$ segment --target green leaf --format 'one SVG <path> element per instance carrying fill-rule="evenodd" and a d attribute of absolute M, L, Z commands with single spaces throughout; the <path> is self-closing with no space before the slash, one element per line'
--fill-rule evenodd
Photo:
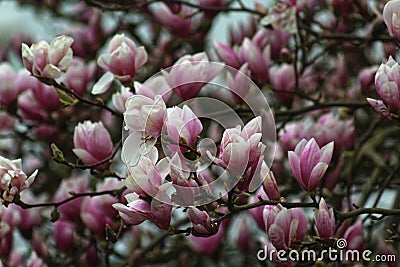
<path fill-rule="evenodd" d="M 79 102 L 79 99 L 78 99 L 72 94 L 64 91 L 58 88 L 56 88 L 56 90 L 60 98 L 61 99 L 59 99 L 61 103 L 68 106 L 72 106 Z"/>
<path fill-rule="evenodd" d="M 52 154 L 54 158 L 59 160 L 64 161 L 64 157 L 63 152 L 55 145 L 57 144 L 52 143 L 50 146 L 52 153 Z"/>

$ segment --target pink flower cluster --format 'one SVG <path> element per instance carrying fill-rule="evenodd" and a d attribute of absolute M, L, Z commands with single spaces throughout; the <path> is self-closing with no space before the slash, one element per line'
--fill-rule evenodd
<path fill-rule="evenodd" d="M 28 177 L 22 170 L 21 159 L 14 160 L 10 160 L 6 158 L 0 156 L 0 185 L 1 203 L 7 206 L 7 205 L 15 200 L 19 195 L 21 191 L 29 187 L 33 182 L 36 176 L 38 171 L 36 171 Z"/>

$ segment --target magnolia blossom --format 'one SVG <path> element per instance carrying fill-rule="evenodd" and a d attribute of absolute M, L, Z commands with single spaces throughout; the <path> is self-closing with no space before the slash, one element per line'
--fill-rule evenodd
<path fill-rule="evenodd" d="M 160 95 L 156 96 L 154 100 L 150 98 L 144 96 L 138 95 L 134 95 L 126 100 L 126 110 L 124 113 L 124 120 L 126 124 L 125 129 L 133 131 L 143 132 L 146 137 L 148 135 L 154 138 L 160 137 L 162 131 L 167 113 L 166 105 Z"/>
<path fill-rule="evenodd" d="M 165 178 L 169 172 L 169 164 L 167 158 L 162 159 L 157 163 L 158 158 L 158 154 L 157 149 L 153 148 L 149 154 L 140 157 L 138 164 L 134 166 L 127 166 L 130 174 L 125 181 L 126 187 L 134 192 L 140 196 L 145 197 L 149 195 L 154 196 L 156 195 L 160 187 L 163 183 Z"/>
<path fill-rule="evenodd" d="M 74 192 L 78 194 L 81 193 L 87 192 L 89 185 L 88 186 L 89 176 L 75 176 L 68 179 L 63 179 L 60 184 L 54 196 L 54 201 L 57 202 L 65 200 L 71 196 L 68 192 Z M 74 222 L 80 220 L 80 211 L 82 203 L 85 198 L 81 197 L 82 198 L 77 198 L 62 205 L 58 209 L 61 214 L 61 220 L 69 221 Z"/>
<path fill-rule="evenodd" d="M 264 48 L 260 48 L 254 41 L 246 37 L 243 42 L 238 52 L 241 62 L 247 62 L 254 78 L 258 83 L 263 84 L 268 81 L 268 76 L 270 64 L 270 46 L 268 45 Z"/>
<path fill-rule="evenodd" d="M 357 78 L 357 79 L 360 85 L 362 92 L 366 94 L 371 92 L 372 88 L 374 84 L 374 80 L 378 67 L 376 66 L 372 66 L 370 67 L 362 69 Z"/>
<path fill-rule="evenodd" d="M 219 63 L 210 63 L 207 56 L 204 52 L 203 52 L 192 55 L 186 55 L 180 58 L 168 71 L 164 70 L 163 74 L 168 84 L 177 95 L 183 100 L 187 100 L 196 97 L 204 85 L 205 85 L 217 76 L 219 72 L 223 69 L 224 65 Z"/>
<path fill-rule="evenodd" d="M 38 76 L 45 78 L 59 78 L 63 72 L 65 72 L 72 60 L 72 55 L 73 53 L 70 47 L 73 41 L 71 37 L 62 35 L 57 37 L 49 44 L 45 41 L 40 41 L 39 43 L 33 44 L 29 47 L 23 43 L 22 46 L 22 56 L 23 62 L 27 70 L 31 72 L 33 75 Z"/>
<path fill-rule="evenodd" d="M 274 172 L 270 171 L 265 161 L 263 161 L 261 166 L 260 173 L 261 179 L 264 179 L 262 185 L 264 190 L 268 196 L 269 199 L 274 200 L 279 200 L 280 198 L 280 194 L 275 177 Z"/>
<path fill-rule="evenodd" d="M 391 0 L 386 3 L 383 10 L 383 18 L 386 25 L 388 29 L 390 35 L 396 37 L 398 40 L 400 37 L 400 1 L 398 0 Z"/>
<path fill-rule="evenodd" d="M 13 68 L 7 63 L 1 63 L 0 66 L 0 104 L 7 106 L 11 104 L 17 97 L 20 92 L 17 87 L 16 84 L 17 74 Z"/>
<path fill-rule="evenodd" d="M 151 202 L 145 201 L 147 200 L 140 199 L 136 193 L 131 193 L 125 196 L 128 202 L 127 206 L 121 203 L 117 203 L 112 205 L 119 213 L 122 219 L 127 223 L 135 225 L 139 225 L 146 220 L 151 220 L 161 228 L 166 229 L 169 227 L 172 213 L 172 206 L 165 203 L 161 202 L 156 199 L 152 199 Z M 164 189 L 160 189 L 161 191 Z"/>
<path fill-rule="evenodd" d="M 86 198 L 83 200 L 80 212 L 80 217 L 84 225 L 87 227 L 97 235 L 101 237 L 103 236 L 107 225 L 113 228 L 115 225 L 114 219 L 117 215 L 117 211 L 111 206 L 118 202 L 118 198 L 110 195 L 106 195 L 104 196 L 97 196 L 89 198 Z M 121 181 L 113 178 L 107 178 L 102 183 L 97 186 L 96 191 L 99 192 L 107 190 L 118 190 L 123 186 Z"/>
<path fill-rule="evenodd" d="M 160 75 L 155 77 L 154 76 L 144 82 L 143 84 L 139 82 L 135 81 L 134 83 L 134 87 L 137 94 L 140 95 L 145 96 L 154 100 L 157 95 L 161 95 L 162 99 L 166 102 L 168 101 L 172 93 L 172 91 L 170 87 L 164 77 L 164 76 Z"/>
<path fill-rule="evenodd" d="M 219 58 L 225 63 L 229 66 L 230 66 L 234 68 L 239 69 L 240 65 L 240 61 L 238 56 L 236 52 L 230 47 L 220 42 L 216 41 L 213 44 L 216 53 Z"/>
<path fill-rule="evenodd" d="M 126 111 L 126 107 L 125 109 L 127 99 L 132 96 L 133 96 L 133 94 L 130 90 L 129 87 L 124 87 L 126 86 L 121 85 L 120 91 L 112 95 L 112 99 L 111 100 L 113 105 L 118 112 L 123 113 Z"/>
<path fill-rule="evenodd" d="M 250 74 L 250 71 L 248 67 L 248 63 L 244 63 L 240 68 L 238 72 L 234 76 L 228 72 L 227 75 L 227 83 L 232 94 L 235 102 L 238 104 L 243 104 L 245 101 L 246 97 L 251 89 L 252 83 L 251 79 L 249 78 Z"/>
<path fill-rule="evenodd" d="M 109 45 L 107 49 L 107 53 L 100 55 L 97 62 L 100 67 L 114 74 L 117 79 L 124 83 L 131 82 L 140 68 L 146 63 L 147 59 L 147 52 L 143 46 L 137 47 L 135 43 L 130 39 L 123 34 L 116 34 L 111 40 Z"/>
<path fill-rule="evenodd" d="M 236 242 L 239 250 L 243 253 L 247 253 L 251 252 L 254 248 L 255 244 L 251 237 L 251 226 L 248 222 L 245 215 L 241 214 L 243 215 L 239 216 L 236 222 L 237 224 L 237 229 L 238 235 L 236 239 Z"/>
<path fill-rule="evenodd" d="M 106 129 L 101 122 L 94 123 L 90 121 L 86 121 L 78 124 L 75 128 L 74 135 L 74 147 L 73 152 L 86 164 L 95 164 L 103 160 L 112 155 L 113 148 L 113 144 L 110 135 Z M 97 167 L 102 168 L 106 166 L 106 164 L 102 164 Z"/>
<path fill-rule="evenodd" d="M 264 206 L 259 206 L 248 210 L 248 214 L 249 213 L 256 223 L 259 229 L 265 229 L 265 225 L 263 215 Z M 256 203 L 260 201 L 260 199 L 265 200 L 269 200 L 269 198 L 263 188 L 264 187 L 259 187 L 259 188 L 249 199 L 249 204 L 252 203 Z"/>
<path fill-rule="evenodd" d="M 381 116 L 389 120 L 393 120 L 391 114 L 390 110 L 387 107 L 383 101 L 370 98 L 367 98 L 368 103 L 374 108 L 376 112 L 380 113 Z"/>
<path fill-rule="evenodd" d="M 315 214 L 316 227 L 318 232 L 319 237 L 324 238 L 328 238 L 333 237 L 336 224 L 335 223 L 335 219 L 333 209 L 328 207 L 324 199 L 322 197 L 319 204 L 319 209 Z"/>
<path fill-rule="evenodd" d="M 400 84 L 400 67 L 398 63 L 390 56 L 389 60 L 385 63 L 381 64 L 375 76 L 375 85 L 378 95 L 391 112 L 396 112 L 400 110 L 400 94 L 399 90 Z"/>
<path fill-rule="evenodd" d="M 82 58 L 74 57 L 71 62 L 70 65 L 63 78 L 63 81 L 69 89 L 77 93 L 78 95 L 83 96 L 87 91 L 90 83 L 95 73 L 96 67 L 94 61 L 86 65 Z"/>
<path fill-rule="evenodd" d="M 21 222 L 21 218 L 19 213 L 15 209 L 11 208 L 11 204 L 8 208 L 3 205 L 0 205 L 0 259 L 9 255 L 12 249 L 13 239 L 13 231 Z"/>
<path fill-rule="evenodd" d="M 54 223 L 53 229 L 53 235 L 56 245 L 58 249 L 64 252 L 67 252 L 73 248 L 74 244 L 75 228 L 75 224 L 72 222 L 60 219 Z"/>
<path fill-rule="evenodd" d="M 8 113 L 4 111 L 0 111 L 0 132 L 8 132 L 12 130 L 14 126 L 16 119 L 8 114 Z"/>
<path fill-rule="evenodd" d="M 306 120 L 288 123 L 280 133 L 280 141 L 284 149 L 289 150 L 293 150 L 302 139 L 308 139 L 315 138 L 315 139 L 319 146 L 323 146 L 334 140 L 334 153 L 338 152 L 342 149 L 351 149 L 354 145 L 354 140 L 355 132 L 354 121 L 351 119 L 346 120 L 340 119 L 340 115 L 335 114 L 331 111 L 322 115 L 316 122 L 310 120 Z"/>
<path fill-rule="evenodd" d="M 190 220 L 192 224 L 192 234 L 195 235 L 206 235 L 211 233 L 212 231 L 212 225 L 211 220 L 207 212 L 202 211 L 194 207 L 190 207 L 188 210 L 188 215 Z"/>
<path fill-rule="evenodd" d="M 16 195 L 17 197 L 21 191 L 27 188 L 31 185 L 34 180 L 36 176 L 38 171 L 36 170 L 32 175 L 28 177 L 22 170 L 21 159 L 14 160 L 10 160 L 1 156 L 0 157 L 0 184 L 1 202 L 6 206 L 15 199 Z"/>
<path fill-rule="evenodd" d="M 279 204 L 278 206 L 265 206 L 264 211 L 264 216 L 265 228 L 267 232 L 269 238 L 272 243 L 276 249 L 281 250 L 286 250 L 292 246 L 292 242 L 296 239 L 301 240 L 297 236 L 298 230 L 305 228 L 307 229 L 307 225 L 300 224 L 298 219 L 292 216 L 292 211 L 284 207 Z"/>
<path fill-rule="evenodd" d="M 182 14 L 175 14 L 170 7 L 174 7 L 165 3 L 160 3 L 153 10 L 154 16 L 160 23 L 166 27 L 175 34 L 180 37 L 186 37 L 190 33 L 192 22 L 192 18 L 185 18 L 181 16 L 183 16 L 192 14 L 193 10 L 183 5 L 179 6 L 179 10 L 176 10 Z"/>
<path fill-rule="evenodd" d="M 200 121 L 190 108 L 184 104 L 183 108 L 176 107 L 167 109 L 167 113 L 168 112 L 166 124 L 168 136 L 176 143 L 184 143 L 192 147 L 195 145 L 198 136 L 203 129 L 203 127 Z M 181 151 L 185 152 L 186 148 L 182 148 L 178 145 L 169 145 L 169 149 L 174 152 L 181 150 Z"/>
<path fill-rule="evenodd" d="M 200 237 L 192 235 L 189 238 L 189 243 L 190 248 L 199 253 L 210 256 L 218 250 L 223 239 L 226 229 L 226 227 L 222 224 L 221 224 L 216 234 L 213 235 L 208 237 Z"/>
<path fill-rule="evenodd" d="M 271 84 L 275 92 L 276 97 L 284 104 L 289 103 L 293 100 L 294 95 L 289 92 L 295 91 L 295 72 L 293 66 L 288 64 L 283 64 L 279 67 L 271 68 L 270 77 Z"/>
<path fill-rule="evenodd" d="M 346 249 L 351 250 L 355 250 L 362 251 L 364 247 L 364 243 L 365 241 L 364 239 L 363 224 L 361 220 L 357 220 L 356 222 L 347 229 L 343 236 L 343 238 L 347 240 L 347 245 Z"/>
<path fill-rule="evenodd" d="M 237 177 L 244 176 L 244 179 L 238 183 L 240 190 L 248 190 L 251 181 L 257 173 L 258 176 L 263 160 L 262 154 L 263 156 L 266 146 L 261 141 L 262 136 L 261 129 L 261 117 L 256 117 L 245 125 L 241 131 L 240 125 L 235 128 L 226 129 L 222 137 L 219 158 L 212 158 L 216 164 L 224 168 L 230 172 L 230 174 Z"/>
<path fill-rule="evenodd" d="M 290 166 L 295 178 L 299 183 L 303 189 L 307 191 L 311 191 L 315 190 L 315 189 L 325 173 L 331 161 L 334 146 L 333 141 L 321 148 L 320 148 L 313 137 L 312 139 L 308 141 L 304 139 L 299 142 L 294 151 L 289 151 L 288 153 Z"/>

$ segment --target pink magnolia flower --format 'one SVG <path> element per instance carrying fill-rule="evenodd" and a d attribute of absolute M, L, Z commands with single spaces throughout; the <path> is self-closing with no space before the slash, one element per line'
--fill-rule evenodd
<path fill-rule="evenodd" d="M 161 228 L 166 229 L 170 226 L 170 222 L 172 213 L 172 206 L 165 203 L 161 202 L 156 199 L 152 199 L 150 203 L 142 199 L 140 199 L 136 193 L 131 193 L 125 196 L 129 204 L 126 205 L 118 203 L 112 205 L 119 213 L 122 219 L 127 223 L 135 225 L 139 225 L 146 220 L 151 220 Z"/>
<path fill-rule="evenodd" d="M 132 193 L 125 196 L 128 202 L 127 206 L 121 203 L 117 203 L 112 205 L 119 213 L 122 219 L 127 223 L 135 225 L 139 225 L 146 220 L 153 219 L 153 215 L 151 211 L 150 203 L 142 199 L 140 199 L 136 193 Z"/>
<path fill-rule="evenodd" d="M 308 220 L 302 208 L 292 208 L 291 210 L 291 214 L 292 220 L 297 220 L 298 222 L 298 227 L 296 233 L 296 240 L 301 241 L 303 241 L 304 240 L 306 235 L 308 232 Z"/>
<path fill-rule="evenodd" d="M 7 207 L 3 205 L 0 205 L 0 257 L 4 257 L 9 256 L 12 248 L 13 242 L 13 229 L 20 224 L 21 220 L 20 214 L 14 209 Z"/>
<path fill-rule="evenodd" d="M 203 129 L 203 127 L 200 121 L 190 108 L 184 104 L 183 108 L 175 107 L 167 109 L 167 117 L 166 124 L 168 136 L 174 141 L 178 143 L 184 143 L 192 147 L 194 146 L 196 142 L 199 135 Z M 179 151 L 185 152 L 186 150 L 182 148 L 177 145 L 170 145 L 169 148 L 174 152 Z"/>
<path fill-rule="evenodd" d="M 252 17 L 249 17 L 250 21 L 247 21 L 243 23 L 239 23 L 234 26 L 230 27 L 229 30 L 230 43 L 234 45 L 240 45 L 243 41 L 245 37 L 250 37 L 254 35 L 257 29 L 258 23 L 258 21 Z"/>
<path fill-rule="evenodd" d="M 73 53 L 70 47 L 73 41 L 71 37 L 62 35 L 57 37 L 49 44 L 44 41 L 40 41 L 39 43 L 33 44 L 29 47 L 23 43 L 22 46 L 22 56 L 23 62 L 27 70 L 31 72 L 33 75 L 38 76 L 45 78 L 59 78 L 62 73 L 66 71 L 72 59 L 72 55 Z"/>
<path fill-rule="evenodd" d="M 262 185 L 264 190 L 268 196 L 269 199 L 274 200 L 279 200 L 280 198 L 280 194 L 276 181 L 275 177 L 273 172 L 269 170 L 269 169 L 265 162 L 263 160 L 261 167 L 260 173 L 261 179 L 264 179 Z"/>
<path fill-rule="evenodd" d="M 161 76 L 152 77 L 144 82 L 143 84 L 135 81 L 134 83 L 134 87 L 137 94 L 140 95 L 145 96 L 154 100 L 157 95 L 161 95 L 162 98 L 164 102 L 168 102 L 169 99 L 172 93 L 172 91 L 170 87 L 164 77 L 164 76 L 159 75 Z"/>
<path fill-rule="evenodd" d="M 56 192 L 53 200 L 56 202 L 62 201 L 72 196 L 68 192 L 83 193 L 88 191 L 88 185 L 89 177 L 85 176 L 78 176 L 67 179 L 63 179 Z M 80 211 L 82 203 L 84 199 L 82 196 L 81 198 L 77 198 L 62 205 L 57 208 L 61 214 L 61 220 L 65 220 L 73 222 L 80 220 Z"/>
<path fill-rule="evenodd" d="M 367 68 L 362 69 L 357 78 L 361 88 L 362 92 L 366 94 L 371 92 L 371 90 L 374 84 L 375 75 L 378 69 L 378 67 L 376 66 L 372 66 Z"/>
<path fill-rule="evenodd" d="M 265 206 L 264 211 L 264 216 L 265 228 L 267 232 L 269 238 L 272 243 L 276 249 L 281 250 L 286 250 L 291 247 L 292 243 L 296 238 L 297 234 L 297 231 L 299 227 L 299 223 L 298 219 L 292 217 L 292 211 L 280 205 L 277 206 Z"/>
<path fill-rule="evenodd" d="M 198 253 L 210 256 L 216 252 L 221 244 L 222 241 L 225 233 L 225 229 L 224 225 L 220 225 L 220 226 L 216 234 L 213 235 L 208 237 L 199 237 L 191 235 L 189 238 L 189 242 L 188 244 L 192 250 L 193 250 Z"/>
<path fill-rule="evenodd" d="M 396 37 L 398 40 L 400 37 L 400 11 L 399 13 L 400 1 L 398 0 L 391 0 L 386 3 L 383 10 L 383 18 L 386 25 L 388 29 L 390 35 Z"/>
<path fill-rule="evenodd" d="M 383 101 L 370 98 L 367 98 L 368 103 L 374 108 L 376 112 L 377 112 L 383 117 L 391 121 L 392 120 L 391 113 L 387 106 L 385 105 Z"/>
<path fill-rule="evenodd" d="M 19 212 L 19 216 L 20 214 L 21 221 L 18 225 L 19 230 L 23 232 L 23 233 L 32 232 L 32 229 L 36 226 L 40 224 L 41 220 L 41 215 L 42 207 L 35 208 L 29 209 L 24 209 L 19 206 L 13 204 L 12 208 Z M 42 202 L 45 200 L 44 196 L 37 197 L 32 194 L 31 190 L 25 190 L 20 193 L 20 197 L 23 202 L 33 204 Z"/>
<path fill-rule="evenodd" d="M 10 115 L 6 112 L 4 111 L 0 111 L 0 132 L 11 132 L 14 127 L 14 122 L 15 124 L 16 119 Z"/>
<path fill-rule="evenodd" d="M 355 130 L 354 124 L 353 120 L 340 120 L 339 116 L 334 114 L 332 111 L 321 116 L 317 121 L 312 130 L 316 132 L 315 138 L 318 144 L 322 146 L 327 144 L 333 140 L 335 144 L 334 152 L 343 148 L 346 149 L 350 149 L 354 146 Z"/>
<path fill-rule="evenodd" d="M 125 129 L 133 131 L 138 131 L 144 133 L 145 136 L 150 136 L 154 138 L 158 138 L 161 134 L 164 125 L 167 112 L 166 106 L 160 95 L 156 96 L 154 100 L 150 98 L 144 96 L 138 95 L 134 95 L 126 100 L 126 110 L 124 113 L 124 119 L 126 124 Z"/>
<path fill-rule="evenodd" d="M 299 142 L 296 147 L 294 151 L 289 151 L 288 153 L 290 166 L 294 176 L 304 190 L 309 191 L 309 192 L 315 190 L 315 189 L 325 173 L 330 163 L 332 156 L 334 147 L 333 142 L 330 143 L 321 148 L 319 147 L 314 138 L 308 141 L 304 139 Z"/>
<path fill-rule="evenodd" d="M 139 69 L 146 63 L 147 59 L 147 53 L 143 46 L 137 47 L 135 43 L 130 39 L 123 34 L 117 34 L 112 38 L 107 50 L 107 53 L 100 55 L 97 62 L 100 67 L 114 74 L 117 79 L 123 83 L 127 83 L 132 81 Z"/>
<path fill-rule="evenodd" d="M 382 63 L 376 73 L 375 78 L 375 82 L 376 90 L 379 96 L 391 112 L 396 112 L 400 110 L 400 95 L 399 91 L 400 81 L 400 67 L 398 63 L 390 56 L 387 63 Z"/>
<path fill-rule="evenodd" d="M 335 220 L 333 209 L 328 207 L 324 199 L 322 197 L 319 204 L 319 210 L 315 212 L 315 218 L 316 226 L 318 233 L 319 237 L 324 238 L 328 238 L 333 237 L 335 228 L 336 225 Z"/>
<path fill-rule="evenodd" d="M 0 183 L 1 203 L 6 206 L 13 201 L 16 196 L 18 196 L 21 191 L 29 187 L 33 182 L 37 174 L 37 170 L 29 177 L 23 172 L 21 163 L 21 159 L 14 160 L 10 160 L 1 156 L 0 157 Z"/>
<path fill-rule="evenodd" d="M 263 50 L 264 49 L 269 45 L 270 45 L 271 53 L 271 57 L 274 59 L 279 59 L 281 56 L 281 52 L 284 47 L 288 41 L 290 37 L 289 33 L 283 30 L 279 29 L 270 29 L 260 28 L 255 34 L 252 39 L 253 42 L 256 43 L 259 48 Z"/>
<path fill-rule="evenodd" d="M 183 206 L 189 206 L 194 204 L 195 198 L 195 190 L 198 186 L 197 182 L 192 179 L 189 179 L 191 172 L 196 170 L 190 166 L 187 161 L 182 154 L 176 153 L 169 159 L 170 170 L 169 174 L 173 183 L 175 191 L 171 196 L 172 202 L 173 200 L 175 204 Z M 204 176 L 198 175 L 199 182 Z"/>
<path fill-rule="evenodd" d="M 32 86 L 31 90 L 37 103 L 38 103 L 41 109 L 47 112 L 51 112 L 56 110 L 59 108 L 60 104 L 59 100 L 59 96 L 57 92 L 54 87 L 45 85 L 37 80 L 35 84 Z"/>
<path fill-rule="evenodd" d="M 109 225 L 112 229 L 115 225 L 114 220 L 117 214 L 117 212 L 112 205 L 118 202 L 118 198 L 110 195 L 106 195 L 104 196 L 97 196 L 89 198 L 85 198 L 82 203 L 80 214 L 81 219 L 84 225 L 92 231 L 98 236 L 103 237 L 105 231 L 106 225 Z M 108 190 L 115 190 L 119 189 L 123 186 L 122 182 L 116 179 L 112 178 L 106 178 L 103 183 L 97 185 L 97 192 Z"/>
<path fill-rule="evenodd" d="M 253 41 L 246 37 L 243 41 L 238 53 L 240 58 L 241 62 L 247 62 L 254 78 L 259 84 L 263 84 L 268 81 L 270 62 L 270 46 L 268 45 L 262 49 Z"/>
<path fill-rule="evenodd" d="M 239 70 L 234 77 L 228 72 L 227 75 L 227 83 L 229 87 L 231 93 L 232 93 L 235 103 L 239 104 L 243 104 L 245 101 L 246 97 L 251 89 L 252 83 L 251 79 L 249 78 L 250 74 L 250 70 L 248 68 L 248 63 L 246 63 L 241 66 Z"/>
<path fill-rule="evenodd" d="M 154 217 L 152 220 L 157 225 L 161 228 L 163 229 L 167 229 L 169 228 L 172 214 L 172 206 L 163 202 L 156 200 L 158 199 L 153 199 L 151 202 L 151 211 Z"/>
<path fill-rule="evenodd" d="M 44 258 L 48 258 L 50 255 L 49 247 L 47 243 L 45 241 L 43 236 L 39 231 L 37 228 L 33 229 L 32 240 L 32 247 L 39 257 Z"/>
<path fill-rule="evenodd" d="M 400 110 L 400 95 L 399 91 L 400 79 L 400 67 L 398 63 L 390 56 L 388 62 L 381 64 L 375 76 L 375 83 L 376 91 L 382 100 L 391 112 L 396 112 Z"/>
<path fill-rule="evenodd" d="M 239 249 L 242 253 L 247 253 L 251 252 L 254 248 L 255 243 L 254 242 L 251 237 L 251 227 L 248 222 L 245 215 L 242 214 L 242 216 L 239 216 L 237 222 L 237 228 L 238 235 L 236 241 L 237 245 Z"/>
<path fill-rule="evenodd" d="M 69 89 L 77 93 L 78 95 L 83 96 L 87 92 L 90 83 L 95 73 L 96 67 L 94 62 L 87 64 L 80 58 L 74 57 L 71 62 L 69 67 L 64 76 L 62 80 L 66 85 Z"/>
<path fill-rule="evenodd" d="M 263 214 L 264 206 L 261 206 L 247 210 L 252 217 L 260 229 L 265 229 L 265 226 Z M 256 193 L 249 198 L 249 203 L 256 203 L 260 201 L 260 199 L 263 200 L 269 200 L 269 199 L 262 186 L 256 192 Z"/>
<path fill-rule="evenodd" d="M 240 61 L 238 56 L 234 50 L 230 47 L 229 46 L 224 44 L 217 41 L 213 43 L 215 51 L 220 60 L 221 60 L 226 64 L 234 68 L 239 69 L 240 65 Z"/>
<path fill-rule="evenodd" d="M 347 229 L 343 236 L 343 238 L 347 240 L 347 244 L 346 249 L 349 250 L 355 250 L 362 251 L 364 247 L 364 242 L 365 244 L 363 230 L 363 225 L 361 220 L 357 220 L 354 224 Z"/>
<path fill-rule="evenodd" d="M 189 15 L 194 11 L 186 6 L 180 6 L 179 11 L 177 10 L 180 14 L 176 14 L 172 11 L 168 5 L 164 3 L 161 3 L 155 7 L 152 11 L 153 15 L 159 22 L 161 24 L 168 28 L 172 32 L 176 35 L 180 37 L 184 37 L 188 36 L 191 30 L 192 24 L 192 18 L 184 18 L 181 16 Z"/>
<path fill-rule="evenodd" d="M 156 163 L 158 159 L 158 154 L 157 149 L 152 149 L 150 153 L 145 156 L 141 156 L 137 165 L 133 166 L 128 166 L 129 174 L 130 174 L 125 181 L 126 187 L 134 192 L 140 196 L 145 197 L 149 195 L 151 196 L 155 196 L 159 190 L 160 187 L 163 183 L 165 178 L 169 172 L 169 165 L 167 159 L 162 159 L 157 165 Z"/>
<path fill-rule="evenodd" d="M 72 222 L 60 219 L 54 223 L 53 228 L 53 235 L 56 245 L 59 250 L 63 252 L 67 252 L 71 250 L 73 248 L 74 242 L 75 228 L 75 224 Z"/>
<path fill-rule="evenodd" d="M 168 72 L 164 70 L 163 74 L 168 84 L 177 95 L 183 100 L 187 100 L 196 97 L 204 85 L 214 79 L 225 65 L 214 63 L 210 63 L 207 56 L 204 52 L 203 52 L 192 55 L 186 55 L 180 58 L 172 67 L 168 69 Z"/>
<path fill-rule="evenodd" d="M 242 176 L 244 173 L 244 179 L 239 182 L 238 188 L 245 191 L 248 190 L 250 183 L 259 173 L 263 159 L 262 155 L 264 154 L 265 146 L 261 141 L 262 136 L 261 131 L 261 117 L 256 117 L 245 125 L 241 131 L 240 126 L 234 128 L 226 129 L 221 140 L 220 151 L 219 157 L 213 159 L 216 164 L 226 169 L 234 176 Z"/>
<path fill-rule="evenodd" d="M 270 81 L 272 86 L 276 91 L 274 92 L 276 97 L 284 104 L 288 104 L 292 102 L 294 95 L 289 92 L 295 91 L 295 72 L 293 66 L 288 64 L 283 64 L 279 67 L 271 68 L 270 77 Z"/>
<path fill-rule="evenodd" d="M 90 121 L 86 121 L 78 124 L 75 128 L 74 135 L 74 147 L 73 152 L 86 164 L 95 164 L 103 160 L 112 155 L 113 148 L 113 144 L 110 135 L 106 129 L 101 122 L 94 123 Z M 98 166 L 100 168 L 104 168 L 108 165 L 106 163 Z"/>
<path fill-rule="evenodd" d="M 1 63 L 0 66 L 0 104 L 7 106 L 11 104 L 17 97 L 20 92 L 17 87 L 16 84 L 17 73 L 15 71 L 8 63 Z"/>
<path fill-rule="evenodd" d="M 126 111 L 126 102 L 129 97 L 133 96 L 133 93 L 131 92 L 129 87 L 124 87 L 126 86 L 121 85 L 120 91 L 112 95 L 112 100 L 111 100 L 113 105 L 118 112 L 123 113 Z"/>
<path fill-rule="evenodd" d="M 212 225 L 211 220 L 207 212 L 203 211 L 200 210 L 194 207 L 190 207 L 189 209 L 188 207 L 188 215 L 190 220 L 192 224 L 192 234 L 196 236 L 200 236 L 210 234 L 212 233 Z"/>

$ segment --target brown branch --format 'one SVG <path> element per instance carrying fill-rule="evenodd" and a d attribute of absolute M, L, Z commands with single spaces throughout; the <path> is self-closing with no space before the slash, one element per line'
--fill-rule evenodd
<path fill-rule="evenodd" d="M 53 156 L 53 160 L 59 163 L 72 168 L 76 168 L 84 170 L 87 169 L 92 169 L 98 166 L 108 162 L 113 159 L 122 145 L 122 140 L 120 140 L 114 148 L 114 150 L 110 156 L 98 162 L 93 164 L 87 165 L 81 164 L 83 165 L 75 164 L 66 160 L 54 157 Z"/>
<path fill-rule="evenodd" d="M 70 96 L 76 99 L 80 102 L 103 109 L 107 110 L 108 111 L 112 114 L 119 117 L 122 117 L 122 113 L 121 115 L 120 113 L 115 111 L 106 105 L 100 102 L 95 102 L 82 97 L 77 94 L 73 91 L 68 88 L 65 84 L 61 83 L 61 84 L 56 81 L 53 79 L 44 78 L 36 76 L 34 76 L 42 82 L 50 86 L 52 86 L 58 89 L 59 89 Z"/>
<path fill-rule="evenodd" d="M 291 116 L 295 116 L 303 114 L 311 111 L 332 107 L 341 107 L 358 108 L 369 107 L 368 103 L 364 101 L 360 101 L 356 102 L 335 102 L 321 103 L 317 103 L 311 106 L 307 106 L 299 109 L 295 109 L 284 111 L 277 111 L 275 114 L 276 117 Z"/>
<path fill-rule="evenodd" d="M 122 193 L 123 190 L 125 190 L 125 186 L 121 188 L 116 190 L 109 190 L 97 192 L 93 192 L 77 193 L 74 194 L 70 197 L 58 202 L 41 203 L 35 204 L 30 204 L 26 203 L 19 199 L 13 203 L 17 205 L 24 209 L 27 209 L 41 207 L 54 207 L 56 208 L 66 203 L 78 198 L 87 196 L 91 197 L 103 195 L 107 195 L 116 196 Z"/>

